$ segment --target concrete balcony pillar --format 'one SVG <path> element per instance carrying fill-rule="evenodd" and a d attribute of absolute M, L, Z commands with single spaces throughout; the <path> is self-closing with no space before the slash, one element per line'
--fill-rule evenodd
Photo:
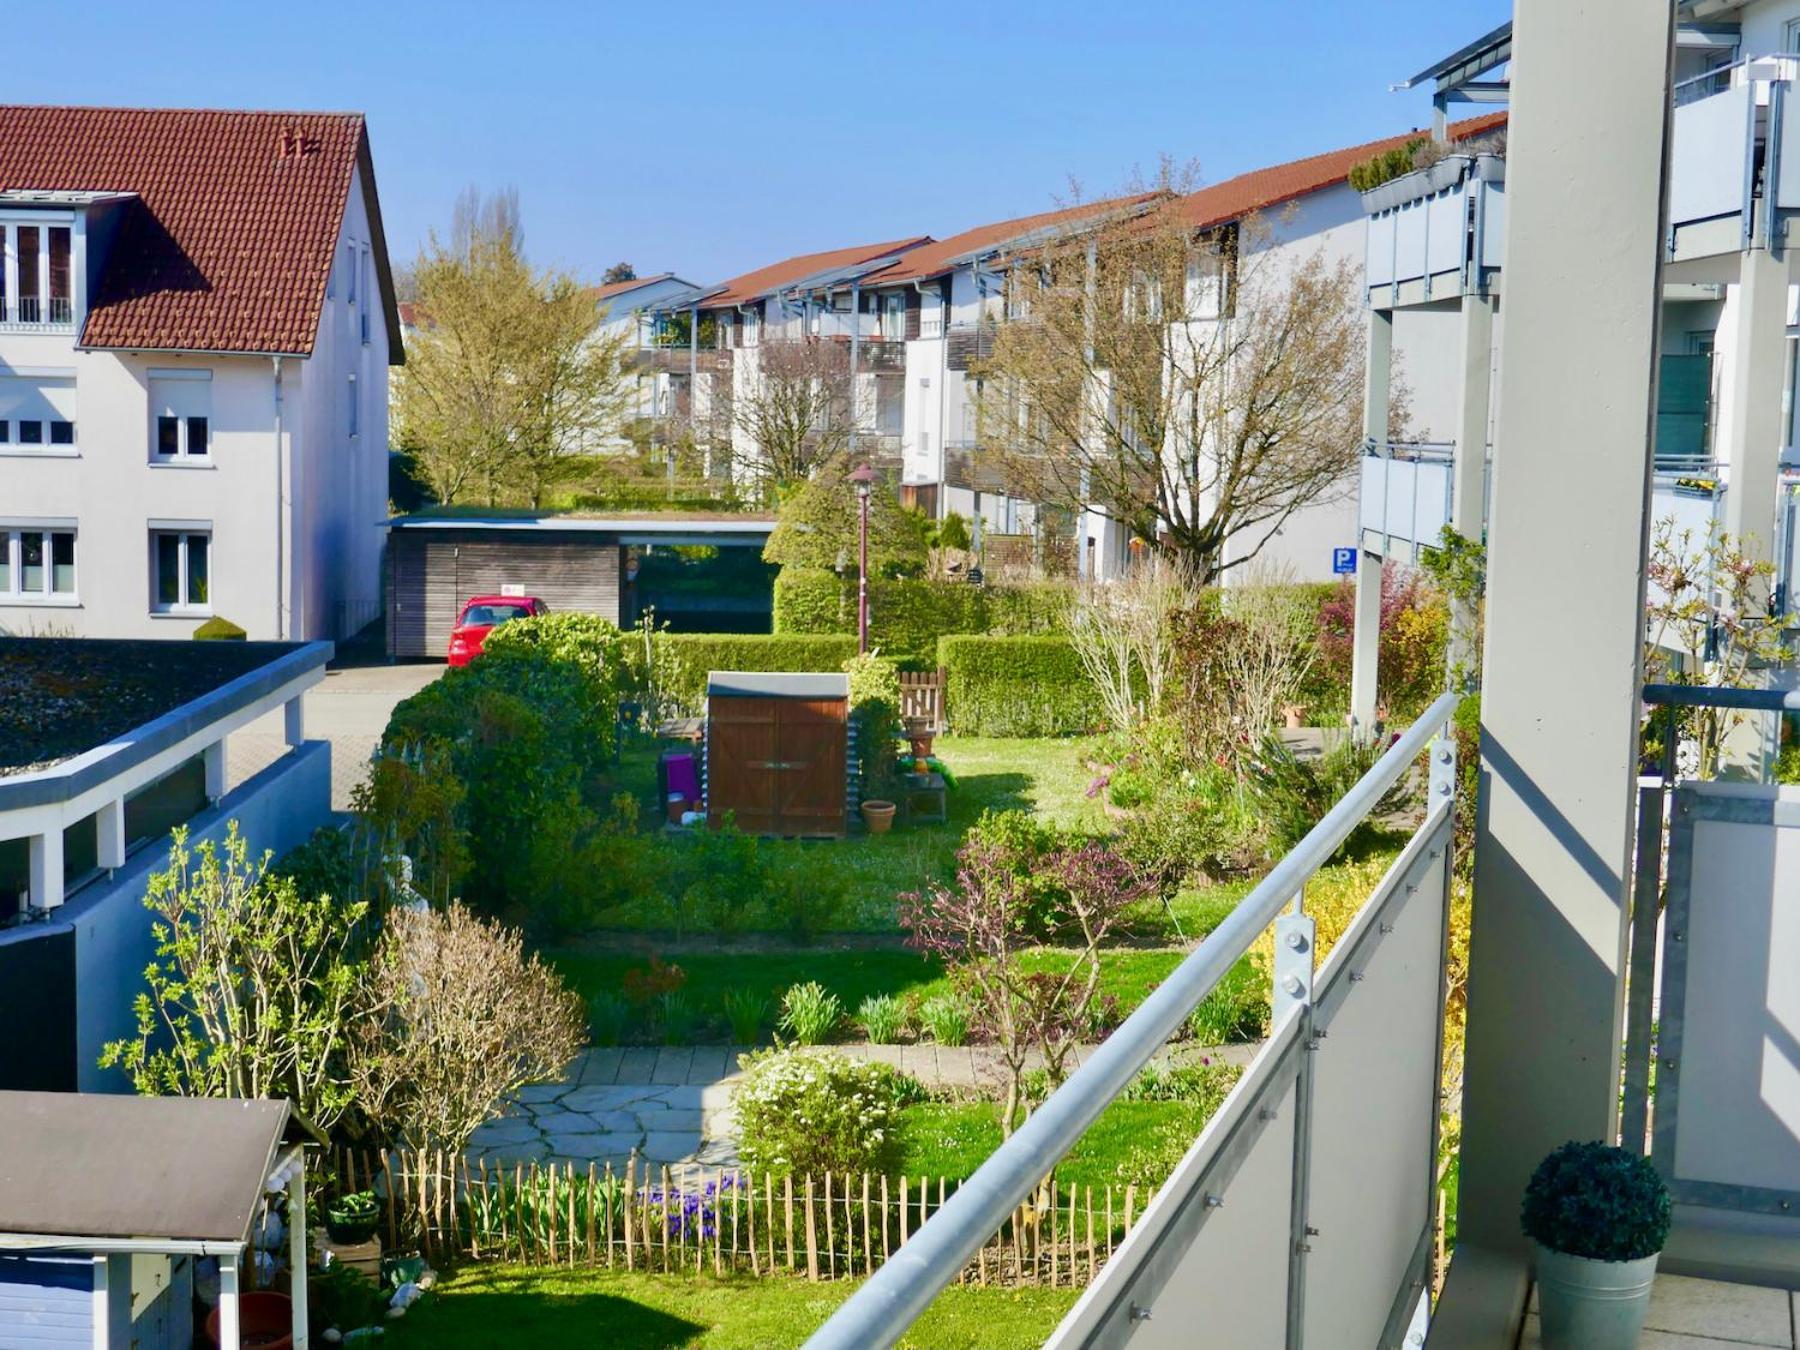
<path fill-rule="evenodd" d="M 1378 669 L 1381 582 L 1384 562 L 1380 556 L 1362 550 L 1359 537 L 1353 622 L 1352 685 L 1350 712 L 1357 735 L 1371 735 L 1379 708 Z M 1369 309 L 1366 341 L 1364 442 L 1379 446 L 1387 441 L 1389 432 L 1393 339 L 1393 318 L 1391 310 Z"/>
<path fill-rule="evenodd" d="M 1774 560 L 1781 448 L 1783 444 L 1782 408 L 1787 358 L 1788 271 L 1784 260 L 1761 247 L 1741 253 L 1739 282 L 1731 298 L 1732 347 L 1729 376 L 1722 392 L 1725 403 L 1716 422 L 1721 431 L 1719 456 L 1729 467 L 1728 489 L 1725 495 L 1725 526 L 1746 556 L 1762 561 Z"/>
<path fill-rule="evenodd" d="M 290 747 L 299 747 L 305 741 L 303 695 L 296 695 L 283 705 L 285 742 Z"/>
<path fill-rule="evenodd" d="M 1461 370 L 1452 475 L 1451 529 L 1464 538 L 1479 543 L 1484 537 L 1487 509 L 1486 458 L 1491 401 L 1494 307 L 1493 296 L 1465 295 L 1461 307 Z M 1451 676 L 1473 673 L 1476 617 L 1471 606 L 1458 602 L 1453 608 L 1448 656 Z"/>
<path fill-rule="evenodd" d="M 102 805 L 95 814 L 97 866 L 109 870 L 123 866 L 126 858 L 125 805 L 122 798 Z"/>
<path fill-rule="evenodd" d="M 1635 783 L 1661 263 L 1665 136 L 1673 39 L 1673 6 L 1568 4 L 1566 0 L 1516 0 L 1506 216 L 1506 371 L 1499 392 L 1488 557 L 1480 777 L 1468 1001 L 1457 1264 L 1471 1249 L 1525 1258 L 1518 1211 L 1525 1182 L 1544 1155 L 1567 1140 L 1614 1138 L 1618 1116 L 1630 847 Z M 1605 208 L 1581 230 L 1569 229 L 1569 202 L 1602 202 Z M 1448 1344 L 1502 1343 L 1446 1336 Z"/>
<path fill-rule="evenodd" d="M 62 905 L 64 897 L 64 858 L 63 837 L 60 829 L 52 829 L 30 837 L 28 875 L 29 903 L 34 909 L 49 910 Z"/>

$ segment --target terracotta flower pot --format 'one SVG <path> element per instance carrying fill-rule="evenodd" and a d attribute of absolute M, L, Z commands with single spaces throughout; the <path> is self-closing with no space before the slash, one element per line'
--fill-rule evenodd
<path fill-rule="evenodd" d="M 896 812 L 895 802 L 875 799 L 862 801 L 861 808 L 863 818 L 871 834 L 884 834 L 890 831 Z"/>
<path fill-rule="evenodd" d="M 292 1304 L 287 1295 L 271 1291 L 251 1291 L 239 1295 L 239 1338 L 241 1347 L 255 1347 L 259 1350 L 291 1350 Z M 219 1312 L 216 1307 L 207 1317 L 205 1327 L 209 1343 L 215 1346 L 219 1344 Z"/>
<path fill-rule="evenodd" d="M 935 733 L 926 732 L 912 734 L 908 737 L 912 754 L 915 758 L 922 759 L 929 757 L 935 737 Z"/>

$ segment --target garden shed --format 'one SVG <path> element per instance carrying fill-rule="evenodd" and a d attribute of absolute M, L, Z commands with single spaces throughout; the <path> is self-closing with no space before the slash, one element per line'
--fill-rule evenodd
<path fill-rule="evenodd" d="M 195 1342 L 191 1311 L 194 1262 L 211 1256 L 219 1265 L 218 1346 L 237 1350 L 252 1329 L 241 1317 L 240 1275 L 249 1269 L 246 1253 L 269 1192 L 285 1191 L 289 1202 L 292 1344 L 306 1342 L 304 1166 L 300 1145 L 289 1140 L 290 1106 L 284 1101 L 0 1091 L 0 1345 L 8 1347 L 80 1346 L 182 1350 Z"/>
<path fill-rule="evenodd" d="M 849 688 L 848 675 L 823 673 L 712 672 L 708 680 L 703 789 L 709 817 L 715 822 L 731 811 L 739 829 L 755 834 L 842 837 L 846 832 L 851 802 Z"/>

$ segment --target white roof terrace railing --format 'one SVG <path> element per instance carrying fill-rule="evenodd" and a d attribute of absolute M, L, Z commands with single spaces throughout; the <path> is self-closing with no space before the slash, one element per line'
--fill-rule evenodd
<path fill-rule="evenodd" d="M 1146 1000 L 809 1341 L 807 1350 L 879 1350 L 893 1345 L 1001 1226 L 1272 923 L 1276 926 L 1275 1029 L 1230 1096 L 1049 1343 L 1056 1346 L 1221 1344 L 1357 1345 L 1378 1343 L 1390 1326 L 1410 1326 L 1424 1286 L 1435 1216 L 1438 1098 L 1455 766 L 1447 728 L 1458 698 L 1446 693 L 1420 719 Z M 1318 971 L 1313 970 L 1313 923 L 1303 912 L 1282 914 L 1357 827 L 1430 749 L 1427 818 Z"/>

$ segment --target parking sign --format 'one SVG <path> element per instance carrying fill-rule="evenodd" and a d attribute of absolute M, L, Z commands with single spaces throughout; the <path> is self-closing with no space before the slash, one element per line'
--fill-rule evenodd
<path fill-rule="evenodd" d="M 1357 569 L 1357 551 L 1355 547 L 1335 547 L 1333 551 L 1333 573 L 1339 575 L 1347 575 L 1354 574 Z"/>

